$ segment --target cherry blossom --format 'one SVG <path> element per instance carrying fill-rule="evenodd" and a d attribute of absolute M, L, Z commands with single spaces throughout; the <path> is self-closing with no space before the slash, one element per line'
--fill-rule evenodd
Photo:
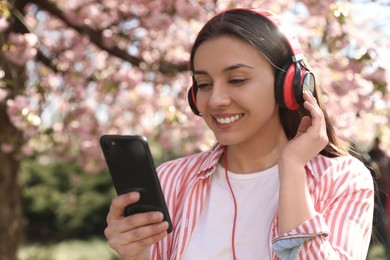
<path fill-rule="evenodd" d="M 145 134 L 151 141 L 155 151 L 172 150 L 171 156 L 175 156 L 205 149 L 213 144 L 213 137 L 201 119 L 193 115 L 186 100 L 187 91 L 191 84 L 187 65 L 191 43 L 204 22 L 216 13 L 228 7 L 249 7 L 267 9 L 290 23 L 288 27 L 297 34 L 319 83 L 326 91 L 324 98 L 327 108 L 339 134 L 349 141 L 366 148 L 375 136 L 388 132 L 389 94 L 389 71 L 378 61 L 378 44 L 387 45 L 382 32 L 373 28 L 369 14 L 365 19 L 359 19 L 354 5 L 331 1 L 303 1 L 296 3 L 289 1 L 253 1 L 221 0 L 182 1 L 164 0 L 149 1 L 139 0 L 110 0 L 54 1 L 41 0 L 27 6 L 23 11 L 27 33 L 10 32 L 2 56 L 18 66 L 27 66 L 24 93 L 15 94 L 7 88 L 0 88 L 0 102 L 5 102 L 11 122 L 29 138 L 28 145 L 21 150 L 33 155 L 33 149 L 41 152 L 45 149 L 52 149 L 65 158 L 77 158 L 86 169 L 96 172 L 104 166 L 98 144 L 98 137 L 105 133 L 128 134 Z M 0 32 L 9 30 L 8 17 L 0 17 Z M 390 140 L 383 138 L 385 147 L 390 151 Z M 364 30 L 374 38 L 366 37 Z"/>

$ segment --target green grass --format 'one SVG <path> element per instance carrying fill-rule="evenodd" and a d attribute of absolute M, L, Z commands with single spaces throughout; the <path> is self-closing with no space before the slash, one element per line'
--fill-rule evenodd
<path fill-rule="evenodd" d="M 79 240 L 74 240 L 66 241 L 56 244 L 40 244 L 36 243 L 23 245 L 18 254 L 18 259 L 21 260 L 97 260 L 95 259 L 104 260 L 118 260 L 119 258 L 115 252 L 109 247 L 106 240 L 96 239 L 87 241 Z"/>

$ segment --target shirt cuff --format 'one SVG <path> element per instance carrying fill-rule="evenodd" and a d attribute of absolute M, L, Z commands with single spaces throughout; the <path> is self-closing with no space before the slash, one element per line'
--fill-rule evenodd
<path fill-rule="evenodd" d="M 329 236 L 329 230 L 326 224 L 322 215 L 317 213 L 313 218 L 306 221 L 302 224 L 296 228 L 286 233 L 284 233 L 274 238 L 272 242 L 275 253 L 279 258 L 289 260 L 296 259 L 296 258 L 303 243 L 317 236 L 321 235 L 325 237 Z"/>

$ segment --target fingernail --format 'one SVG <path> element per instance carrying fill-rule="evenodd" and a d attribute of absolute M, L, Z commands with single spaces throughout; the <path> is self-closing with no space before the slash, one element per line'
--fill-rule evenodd
<path fill-rule="evenodd" d="M 162 228 L 167 229 L 168 229 L 169 225 L 167 221 L 163 221 L 161 224 Z"/>
<path fill-rule="evenodd" d="M 130 192 L 129 195 L 130 199 L 134 200 L 139 198 L 140 196 L 139 192 Z"/>
<path fill-rule="evenodd" d="M 154 212 L 153 214 L 153 218 L 157 220 L 160 220 L 161 218 L 161 221 L 164 217 L 162 213 L 160 212 Z"/>
<path fill-rule="evenodd" d="M 164 221 L 158 224 L 158 228 L 162 230 L 167 230 L 169 226 L 167 221 Z"/>

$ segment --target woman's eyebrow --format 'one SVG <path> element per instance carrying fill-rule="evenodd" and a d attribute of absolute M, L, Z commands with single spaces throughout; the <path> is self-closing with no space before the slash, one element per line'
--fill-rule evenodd
<path fill-rule="evenodd" d="M 235 64 L 227 67 L 223 69 L 223 72 L 226 72 L 235 70 L 241 68 L 245 68 L 254 69 L 253 67 L 245 64 L 239 63 L 240 64 Z M 193 75 L 208 75 L 208 73 L 206 71 L 202 70 L 194 70 L 193 73 Z"/>
<path fill-rule="evenodd" d="M 240 64 L 235 64 L 227 67 L 223 69 L 223 72 L 227 72 L 230 71 L 244 67 L 245 68 L 254 69 L 253 67 L 245 64 L 239 63 Z"/>
<path fill-rule="evenodd" d="M 202 70 L 194 70 L 192 74 L 193 75 L 208 75 L 208 73 L 206 71 Z"/>

